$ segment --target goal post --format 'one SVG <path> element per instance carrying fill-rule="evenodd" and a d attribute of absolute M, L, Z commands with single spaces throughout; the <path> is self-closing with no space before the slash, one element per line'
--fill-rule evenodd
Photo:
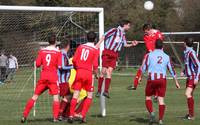
<path fill-rule="evenodd" d="M 28 98 L 30 98 L 33 93 L 33 89 L 36 85 L 36 81 L 39 76 L 39 70 L 36 70 L 35 62 L 33 63 L 39 49 L 46 46 L 47 41 L 46 37 L 49 32 L 55 32 L 58 38 L 58 42 L 62 42 L 63 39 L 68 39 L 72 44 L 70 53 L 72 55 L 78 45 L 87 42 L 86 37 L 86 33 L 91 30 L 97 33 L 99 37 L 103 36 L 104 32 L 104 9 L 97 7 L 56 7 L 22 6 L 8 6 L 0 5 L 0 28 L 1 32 L 0 37 L 0 50 L 4 49 L 8 52 L 13 52 L 16 57 L 18 58 L 20 67 L 16 76 L 16 84 L 12 85 L 17 89 L 21 89 L 22 84 L 24 89 L 17 93 L 18 97 L 14 99 L 19 107 L 16 112 L 12 111 L 13 115 L 20 117 L 26 102 Z M 51 107 L 49 102 L 50 100 L 48 94 L 44 93 L 40 98 L 34 108 L 33 112 L 33 116 L 51 114 Z M 104 44 L 101 44 L 100 51 L 101 51 L 100 56 L 104 48 Z M 102 108 L 104 108 L 104 103 L 100 103 Z M 102 62 L 100 57 L 100 71 Z M 104 97 L 101 99 L 105 101 Z M 100 111 L 104 110 L 105 109 L 101 109 Z M 23 99 L 19 98 L 22 97 Z"/>

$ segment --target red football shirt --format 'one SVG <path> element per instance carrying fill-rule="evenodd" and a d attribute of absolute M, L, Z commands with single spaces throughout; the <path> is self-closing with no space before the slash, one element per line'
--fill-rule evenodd
<path fill-rule="evenodd" d="M 40 76 L 40 80 L 47 80 L 55 82 L 57 82 L 58 78 L 57 71 L 58 68 L 61 68 L 62 64 L 61 52 L 56 48 L 52 46 L 49 46 L 45 48 L 40 50 L 38 56 L 36 60 L 36 66 L 38 67 L 42 66 L 42 70 Z"/>
<path fill-rule="evenodd" d="M 83 69 L 91 71 L 96 70 L 98 68 L 98 64 L 99 50 L 95 47 L 93 43 L 85 43 L 87 44 L 80 45 L 77 49 L 73 58 L 73 63 L 75 68 L 79 69 Z"/>
<path fill-rule="evenodd" d="M 146 47 L 147 51 L 149 52 L 154 50 L 155 48 L 155 43 L 157 39 L 159 39 L 163 40 L 164 39 L 163 35 L 159 30 L 153 29 L 151 30 L 147 33 L 144 34 L 144 39 L 143 37 Z"/>

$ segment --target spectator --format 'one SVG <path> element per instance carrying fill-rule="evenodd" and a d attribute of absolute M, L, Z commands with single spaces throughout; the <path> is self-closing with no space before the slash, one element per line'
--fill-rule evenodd
<path fill-rule="evenodd" d="M 15 73 L 18 68 L 18 62 L 16 57 L 12 55 L 12 54 L 11 52 L 8 58 L 8 73 L 7 71 L 8 75 L 7 73 L 8 77 L 7 77 L 9 82 L 13 80 Z"/>
<path fill-rule="evenodd" d="M 0 84 L 3 84 L 6 78 L 7 62 L 7 58 L 8 59 L 6 55 L 4 55 L 4 51 L 2 51 L 0 57 Z"/>

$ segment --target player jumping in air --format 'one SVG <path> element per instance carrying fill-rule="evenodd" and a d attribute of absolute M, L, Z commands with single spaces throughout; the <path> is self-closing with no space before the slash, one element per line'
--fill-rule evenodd
<path fill-rule="evenodd" d="M 196 53 L 193 49 L 192 47 L 193 45 L 193 39 L 191 38 L 186 38 L 184 43 L 185 47 L 184 56 L 184 61 L 185 65 L 184 74 L 182 72 L 182 77 L 185 74 L 187 78 L 186 84 L 186 88 L 185 95 L 187 99 L 188 108 L 189 112 L 185 117 L 185 119 L 192 120 L 194 119 L 194 101 L 193 94 L 199 79 L 200 71 L 200 63 L 197 57 Z"/>
<path fill-rule="evenodd" d="M 67 54 L 68 50 L 69 52 L 70 46 L 70 42 L 68 41 L 66 41 L 62 43 L 62 47 L 63 49 L 61 50 L 62 56 L 62 68 L 58 70 L 58 78 L 60 90 L 60 95 L 62 98 L 60 105 L 59 118 L 60 121 L 64 118 L 62 117 L 65 110 L 66 110 L 68 104 L 69 105 L 70 103 L 70 99 L 71 95 L 69 87 L 69 82 L 68 82 L 69 80 L 71 69 L 73 69 L 73 65 L 71 64 L 70 64 L 68 55 Z"/>
<path fill-rule="evenodd" d="M 59 100 L 59 88 L 57 83 L 58 79 L 58 75 L 57 74 L 58 68 L 61 68 L 61 55 L 60 51 L 56 48 L 56 36 L 55 34 L 51 34 L 48 39 L 49 43 L 49 46 L 45 48 L 40 50 L 38 56 L 36 60 L 36 66 L 39 67 L 37 68 L 42 67 L 42 72 L 41 70 L 40 78 L 35 89 L 34 95 L 32 97 L 27 103 L 25 107 L 21 121 L 23 123 L 25 122 L 29 114 L 29 113 L 34 105 L 34 104 L 38 98 L 38 96 L 42 94 L 45 90 L 49 89 L 49 94 L 52 95 L 53 95 L 53 116 L 54 122 L 58 121 L 59 109 L 60 105 Z"/>
<path fill-rule="evenodd" d="M 96 95 L 96 97 L 99 97 L 101 93 L 102 85 L 105 79 L 105 88 L 103 94 L 105 97 L 109 98 L 109 88 L 110 86 L 112 73 L 116 66 L 116 62 L 118 58 L 118 54 L 120 50 L 121 50 L 123 46 L 125 47 L 129 47 L 136 46 L 138 42 L 136 41 L 132 41 L 131 45 L 127 43 L 125 36 L 125 32 L 129 30 L 130 28 L 130 21 L 126 20 L 122 20 L 117 28 L 113 28 L 106 32 L 104 36 L 105 37 L 104 42 L 104 50 L 102 54 L 102 69 L 98 82 L 98 91 Z"/>
<path fill-rule="evenodd" d="M 161 39 L 162 40 L 164 39 L 163 35 L 159 30 L 155 29 L 154 30 L 150 24 L 144 24 L 143 27 L 144 35 L 143 39 L 146 47 L 146 52 L 148 55 L 148 53 L 153 51 L 155 48 L 155 43 L 157 39 Z M 140 80 L 141 80 L 142 75 L 142 71 L 141 67 L 140 67 L 137 72 L 136 75 L 136 76 L 133 82 L 133 87 L 136 89 Z M 146 55 L 146 54 L 145 54 L 144 59 Z"/>
<path fill-rule="evenodd" d="M 87 97 L 84 102 L 83 107 L 81 114 L 82 115 L 81 122 L 86 122 L 86 114 L 88 111 L 92 102 L 92 97 L 94 89 L 93 82 L 93 73 L 96 75 L 98 71 L 98 64 L 99 50 L 94 44 L 95 41 L 97 36 L 96 35 L 94 32 L 88 32 L 87 35 L 88 43 L 81 45 L 78 47 L 73 58 L 73 63 L 76 70 L 77 71 L 75 81 L 72 87 L 74 90 L 73 98 L 72 99 L 70 105 L 70 116 L 68 121 L 69 123 L 73 123 L 75 113 L 75 109 L 77 104 L 77 100 L 81 89 L 85 89 L 87 92 Z"/>
<path fill-rule="evenodd" d="M 155 116 L 153 108 L 151 96 L 153 96 L 155 93 L 156 92 L 158 93 L 159 111 L 159 125 L 163 125 L 163 120 L 165 109 L 164 97 L 165 97 L 167 83 L 166 78 L 166 73 L 167 69 L 168 69 L 175 80 L 176 87 L 179 88 L 180 88 L 180 86 L 177 80 L 175 71 L 170 61 L 170 59 L 168 55 L 163 52 L 163 44 L 162 40 L 156 40 L 155 46 L 155 50 L 146 55 L 144 59 L 143 64 L 141 68 L 143 73 L 146 71 L 148 72 L 148 78 L 145 91 L 146 101 L 146 107 L 150 115 L 150 123 L 153 123 L 155 119 Z"/>

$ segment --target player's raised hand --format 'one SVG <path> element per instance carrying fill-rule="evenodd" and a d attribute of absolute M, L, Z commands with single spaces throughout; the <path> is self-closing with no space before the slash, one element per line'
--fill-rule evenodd
<path fill-rule="evenodd" d="M 180 75 L 182 77 L 184 77 L 185 73 L 184 75 L 184 72 L 181 72 Z"/>
<path fill-rule="evenodd" d="M 132 40 L 132 45 L 134 46 L 138 45 L 138 41 L 134 40 L 133 42 Z"/>
<path fill-rule="evenodd" d="M 181 88 L 179 83 L 177 79 L 176 81 L 175 85 L 176 83 L 176 88 L 179 89 Z"/>
<path fill-rule="evenodd" d="M 106 36 L 102 36 L 99 40 L 97 44 L 95 46 L 98 48 L 100 48 L 101 43 L 104 41 L 105 37 Z"/>
<path fill-rule="evenodd" d="M 127 87 L 127 90 L 136 90 L 136 88 L 132 85 L 131 85 Z"/>

